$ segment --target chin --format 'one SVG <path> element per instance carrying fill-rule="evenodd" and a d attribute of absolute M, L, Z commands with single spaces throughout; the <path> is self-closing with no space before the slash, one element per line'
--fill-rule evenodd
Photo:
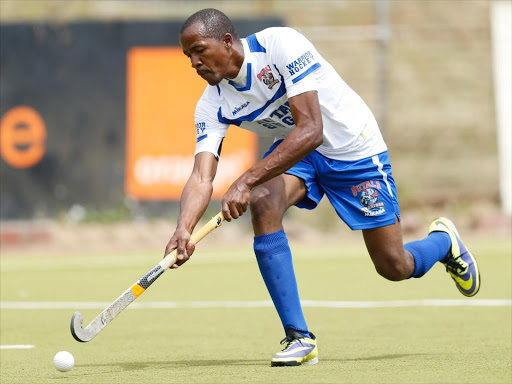
<path fill-rule="evenodd" d="M 217 80 L 219 79 L 208 79 L 210 80 L 206 80 L 210 86 L 214 86 L 218 85 L 221 81 L 223 79 Z"/>

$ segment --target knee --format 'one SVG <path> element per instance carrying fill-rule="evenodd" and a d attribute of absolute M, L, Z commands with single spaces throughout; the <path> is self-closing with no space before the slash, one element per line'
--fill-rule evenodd
<path fill-rule="evenodd" d="M 279 201 L 276 200 L 276 197 L 271 195 L 270 191 L 267 188 L 261 187 L 254 189 L 251 195 L 250 204 L 251 215 L 253 223 L 258 223 L 264 221 L 274 221 L 278 220 L 280 222 L 285 211 L 281 212 Z"/>
<path fill-rule="evenodd" d="M 400 281 L 408 278 L 411 273 L 405 259 L 403 255 L 397 254 L 389 254 L 384 255 L 382 254 L 375 258 L 372 254 L 372 257 L 376 270 L 380 275 L 388 280 L 393 281 Z"/>

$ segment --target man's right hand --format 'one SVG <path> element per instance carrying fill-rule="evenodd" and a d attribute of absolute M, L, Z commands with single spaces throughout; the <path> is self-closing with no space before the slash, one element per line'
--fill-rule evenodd
<path fill-rule="evenodd" d="M 171 266 L 172 270 L 177 268 L 188 260 L 192 255 L 195 249 L 195 244 L 190 241 L 191 233 L 184 229 L 177 229 L 173 235 L 167 245 L 165 250 L 164 257 L 166 256 L 176 249 L 177 251 L 177 262 Z"/>

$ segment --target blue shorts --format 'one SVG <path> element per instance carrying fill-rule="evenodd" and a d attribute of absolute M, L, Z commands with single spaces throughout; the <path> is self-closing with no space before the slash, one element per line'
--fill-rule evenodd
<path fill-rule="evenodd" d="M 325 194 L 341 219 L 353 230 L 367 229 L 385 226 L 396 223 L 396 216 L 400 221 L 400 215 L 395 184 L 392 174 L 390 161 L 387 151 L 364 159 L 353 161 L 341 161 L 328 158 L 316 151 L 314 151 L 284 173 L 299 177 L 304 180 L 308 195 L 295 206 L 301 208 L 314 209 Z M 276 141 L 263 157 L 267 156 L 278 146 L 281 141 Z"/>

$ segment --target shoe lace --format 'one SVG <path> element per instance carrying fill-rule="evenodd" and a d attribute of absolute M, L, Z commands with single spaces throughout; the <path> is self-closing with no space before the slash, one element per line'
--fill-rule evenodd
<path fill-rule="evenodd" d="M 289 348 L 291 344 L 295 341 L 296 341 L 296 339 L 288 337 L 286 337 L 280 341 L 280 343 L 281 345 L 286 344 L 282 351 L 284 351 Z"/>
<path fill-rule="evenodd" d="M 468 267 L 468 265 L 460 256 L 458 257 L 450 257 L 446 260 L 445 265 L 447 273 L 448 272 L 452 271 L 457 273 L 458 274 L 463 274 L 467 271 Z"/>

